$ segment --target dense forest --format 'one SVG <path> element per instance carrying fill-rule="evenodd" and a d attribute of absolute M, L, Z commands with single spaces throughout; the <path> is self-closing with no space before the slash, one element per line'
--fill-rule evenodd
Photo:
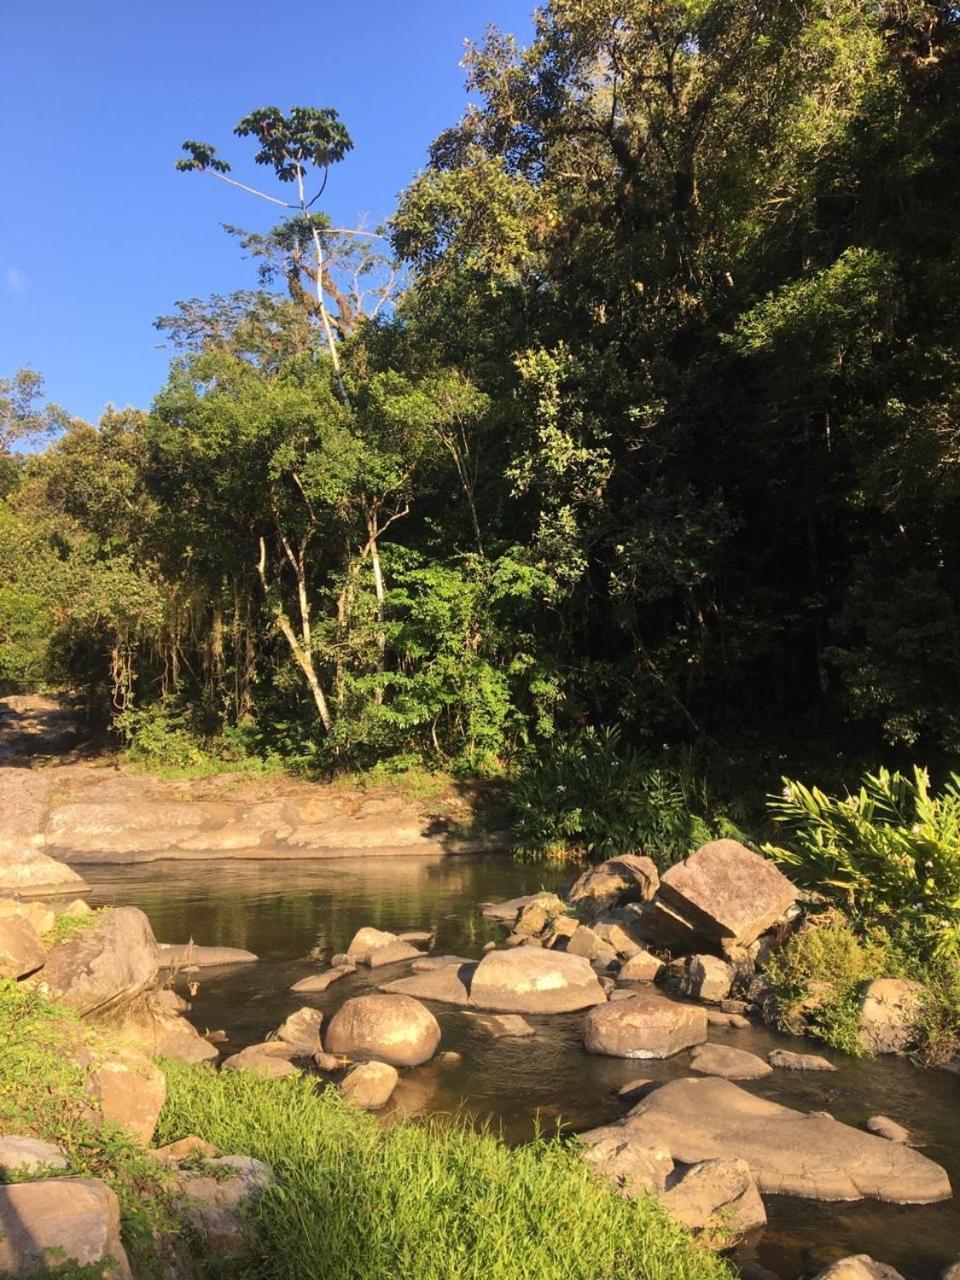
<path fill-rule="evenodd" d="M 303 767 L 363 769 L 381 761 L 483 771 L 593 743 L 609 754 L 739 753 L 765 788 L 795 760 L 950 764 L 960 743 L 960 12 L 946 0 L 553 0 L 538 12 L 528 49 L 495 29 L 466 53 L 471 108 L 439 138 L 385 228 L 336 228 L 322 210 L 324 189 L 353 142 L 333 108 L 256 109 L 237 125 L 229 153 L 195 140 L 183 146 L 183 200 L 195 181 L 222 180 L 225 221 L 272 202 L 278 221 L 266 234 L 228 225 L 243 255 L 236 294 L 184 300 L 157 322 L 172 350 L 169 376 L 149 409 L 111 409 L 94 426 L 45 401 L 40 377 L 24 370 L 0 382 L 0 675 L 8 687 L 58 684 L 80 692 L 91 718 L 145 751 L 281 758 Z"/>

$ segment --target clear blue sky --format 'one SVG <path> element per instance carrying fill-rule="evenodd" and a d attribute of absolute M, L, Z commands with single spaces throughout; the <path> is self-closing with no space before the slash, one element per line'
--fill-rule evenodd
<path fill-rule="evenodd" d="M 381 219 L 391 211 L 398 193 L 424 163 L 428 144 L 465 108 L 461 43 L 491 22 L 527 39 L 534 0 L 366 0 L 358 5 L 319 0 L 292 10 L 253 0 L 169 0 L 147 4 L 116 0 L 10 0 L 1 5 L 0 96 L 0 377 L 26 365 L 45 375 L 49 396 L 75 414 L 95 420 L 107 402 L 146 406 L 162 382 L 169 357 L 151 323 L 181 299 L 253 285 L 254 269 L 219 227 L 225 221 L 261 228 L 269 224 L 269 207 L 202 175 L 177 175 L 173 164 L 185 137 L 218 143 L 240 178 L 254 173 L 247 142 L 231 137 L 232 125 L 253 106 L 331 105 L 341 112 L 357 148 L 332 174 L 323 206 L 338 220 Z"/>

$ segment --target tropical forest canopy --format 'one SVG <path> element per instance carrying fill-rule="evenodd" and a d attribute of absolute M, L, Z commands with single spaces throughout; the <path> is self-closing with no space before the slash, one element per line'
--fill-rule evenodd
<path fill-rule="evenodd" d="M 195 181 L 221 180 L 228 228 L 259 273 L 238 262 L 236 294 L 184 300 L 157 322 L 173 350 L 169 376 L 149 409 L 110 410 L 93 426 L 46 402 L 36 374 L 11 372 L 0 385 L 0 674 L 10 687 L 59 683 L 81 691 L 92 717 L 130 739 L 216 742 L 223 753 L 273 755 L 330 768 L 413 761 L 487 769 L 615 724 L 627 749 L 750 747 L 775 781 L 783 754 L 820 745 L 867 760 L 954 761 L 960 742 L 960 19 L 954 4 L 913 0 L 554 0 L 538 12 L 529 49 L 494 29 L 466 55 L 472 108 L 436 140 L 385 229 L 333 227 L 322 205 L 352 138 L 332 107 L 260 108 L 241 120 L 227 145 L 188 141 L 181 156 L 185 202 Z M 277 222 L 265 233 L 239 225 L 269 203 Z"/>

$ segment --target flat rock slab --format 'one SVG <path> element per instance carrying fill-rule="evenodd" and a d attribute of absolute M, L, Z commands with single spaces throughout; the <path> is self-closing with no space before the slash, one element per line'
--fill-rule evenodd
<path fill-rule="evenodd" d="M 477 962 L 468 958 L 452 955 L 425 956 L 421 955 L 412 961 L 411 968 L 414 973 L 428 972 L 453 966 L 470 965 L 474 966 Z"/>
<path fill-rule="evenodd" d="M 773 1068 L 761 1058 L 746 1051 L 719 1044 L 704 1044 L 695 1048 L 692 1052 L 690 1060 L 691 1067 L 700 1074 L 731 1080 L 746 1079 L 756 1079 L 772 1074 Z"/>
<path fill-rule="evenodd" d="M 707 1036 L 706 1012 L 701 1006 L 673 1001 L 657 993 L 641 993 L 632 998 L 592 1009 L 584 1021 L 584 1041 L 587 1052 L 634 1059 L 663 1059 L 705 1041 Z"/>
<path fill-rule="evenodd" d="M 750 1166 L 761 1192 L 827 1200 L 855 1200 L 869 1197 L 895 1203 L 928 1203 L 951 1197 L 951 1187 L 945 1170 L 913 1149 L 862 1132 L 819 1113 L 806 1114 L 754 1096 L 727 1080 L 690 1078 L 671 1081 L 640 1102 L 621 1123 L 630 1137 L 646 1147 L 664 1145 L 677 1163 L 693 1164 L 712 1159 L 744 1159 Z"/>
<path fill-rule="evenodd" d="M 398 939 L 385 946 L 377 948 L 370 953 L 367 963 L 373 969 L 416 959 L 422 957 L 422 952 L 410 943 Z"/>
<path fill-rule="evenodd" d="M 296 993 L 321 993 L 327 990 L 329 986 L 348 974 L 355 971 L 354 966 L 350 965 L 345 965 L 332 968 L 320 974 L 311 975 L 293 984 L 290 990 Z"/>
<path fill-rule="evenodd" d="M 530 903 L 536 895 L 526 895 L 496 903 L 483 904 L 482 913 L 485 918 L 512 925 L 516 919 L 520 911 Z"/>
<path fill-rule="evenodd" d="M 258 961 L 258 957 L 250 951 L 239 948 L 212 946 L 199 946 L 192 943 L 180 944 L 170 944 L 158 943 L 161 966 L 165 968 L 195 968 L 200 969 L 228 965 L 253 963 Z"/>

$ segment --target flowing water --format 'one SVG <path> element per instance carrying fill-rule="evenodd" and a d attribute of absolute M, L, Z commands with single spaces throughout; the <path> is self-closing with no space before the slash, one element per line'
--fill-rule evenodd
<path fill-rule="evenodd" d="M 355 931 L 365 924 L 396 931 L 424 928 L 436 932 L 435 952 L 478 957 L 487 939 L 503 939 L 503 929 L 481 917 L 480 904 L 559 885 L 564 871 L 519 865 L 508 858 L 449 857 L 441 859 L 399 858 L 298 862 L 154 863 L 134 866 L 84 867 L 92 904 L 138 905 L 148 914 L 160 941 L 244 947 L 260 956 L 259 964 L 199 972 L 191 1018 L 201 1030 L 225 1029 L 228 1053 L 262 1039 L 304 1003 L 331 1015 L 345 999 L 407 970 L 402 967 L 349 975 L 320 996 L 297 996 L 288 991 L 292 983 L 323 966 L 308 954 L 318 946 L 328 955 L 345 949 Z M 495 1040 L 472 1028 L 457 1009 L 433 1006 L 442 1029 L 442 1048 L 463 1054 L 456 1065 L 428 1064 L 403 1074 L 389 1115 L 461 1114 L 491 1123 L 513 1143 L 561 1123 L 572 1132 L 611 1121 L 627 1109 L 616 1090 L 639 1075 L 660 1081 L 687 1073 L 686 1054 L 665 1062 L 638 1062 L 586 1055 L 581 1046 L 581 1015 L 529 1018 L 538 1031 L 536 1038 Z M 934 1206 L 891 1206 L 869 1201 L 841 1205 L 768 1196 L 769 1226 L 760 1239 L 746 1243 L 739 1256 L 765 1265 L 786 1280 L 809 1276 L 836 1258 L 863 1252 L 897 1267 L 910 1280 L 935 1280 L 942 1268 L 960 1258 L 960 1198 Z M 827 1053 L 840 1069 L 835 1073 L 776 1073 L 747 1087 L 759 1094 L 805 1110 L 827 1110 L 838 1119 L 858 1126 L 879 1112 L 908 1125 L 928 1156 L 945 1166 L 960 1191 L 960 1078 L 942 1071 L 922 1071 L 893 1058 L 861 1063 Z M 809 1051 L 812 1046 L 759 1028 L 711 1031 L 711 1038 L 764 1055 L 776 1045 Z"/>

